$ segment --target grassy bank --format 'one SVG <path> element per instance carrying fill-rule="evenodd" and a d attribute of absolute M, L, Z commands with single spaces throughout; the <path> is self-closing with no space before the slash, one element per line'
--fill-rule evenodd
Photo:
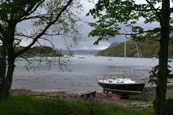
<path fill-rule="evenodd" d="M 167 89 L 167 93 L 166 98 L 167 99 L 166 106 L 166 110 L 167 114 L 165 115 L 173 115 L 173 89 Z M 152 103 L 154 101 L 155 95 L 154 95 L 149 99 Z M 155 93 L 154 92 L 154 94 L 155 94 Z"/>
<path fill-rule="evenodd" d="M 138 110 L 126 108 L 115 104 L 101 103 L 97 103 L 85 101 L 73 101 L 61 99 L 57 98 L 58 99 L 48 99 L 40 98 L 29 96 L 13 96 L 8 99 L 4 100 L 0 100 L 0 115 L 45 115 L 152 115 L 154 111 L 150 110 Z"/>
<path fill-rule="evenodd" d="M 142 111 L 141 107 L 135 106 L 137 107 L 133 106 L 132 108 L 139 108 L 137 109 L 133 109 L 125 107 L 128 103 L 125 103 L 125 100 L 121 102 L 125 104 L 122 106 L 115 104 L 97 102 L 81 101 L 79 100 L 75 101 L 64 99 L 62 99 L 57 96 L 57 98 L 41 98 L 30 96 L 21 95 L 21 94 L 17 96 L 12 96 L 9 98 L 4 100 L 0 100 L 0 115 L 153 115 L 154 113 L 152 109 L 143 109 Z M 167 98 L 166 115 L 173 115 L 173 89 L 168 89 L 167 92 Z M 151 104 L 154 98 L 154 94 L 150 100 Z M 113 102 L 115 103 L 120 102 L 118 101 Z M 131 103 L 136 102 L 136 100 L 135 100 Z M 40 94 L 40 96 L 42 95 L 44 94 Z"/>
<path fill-rule="evenodd" d="M 168 100 L 170 100 L 168 99 L 173 100 L 173 89 L 167 89 L 166 99 Z M 153 96 L 149 98 L 149 101 L 152 101 L 153 103 L 155 96 L 155 92 Z"/>

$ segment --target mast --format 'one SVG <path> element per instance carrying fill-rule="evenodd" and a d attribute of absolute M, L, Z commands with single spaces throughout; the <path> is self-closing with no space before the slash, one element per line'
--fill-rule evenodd
<path fill-rule="evenodd" d="M 137 47 L 137 42 L 135 42 L 135 44 L 137 52 L 137 57 L 140 57 L 139 52 L 138 45 Z"/>
<path fill-rule="evenodd" d="M 124 27 L 125 35 L 124 48 L 124 78 L 126 78 L 126 47 L 127 35 L 126 24 Z"/>

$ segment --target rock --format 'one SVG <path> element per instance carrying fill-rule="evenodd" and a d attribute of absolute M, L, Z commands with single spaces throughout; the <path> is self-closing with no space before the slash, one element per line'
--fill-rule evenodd
<path fill-rule="evenodd" d="M 80 95 L 82 96 L 79 97 L 84 98 L 86 99 L 84 100 L 89 100 L 93 98 L 94 97 L 96 97 L 96 91 L 92 91 L 94 92 L 88 92 Z"/>

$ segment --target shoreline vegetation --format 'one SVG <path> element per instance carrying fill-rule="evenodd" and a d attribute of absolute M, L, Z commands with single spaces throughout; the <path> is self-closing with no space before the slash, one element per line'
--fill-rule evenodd
<path fill-rule="evenodd" d="M 135 42 L 132 40 L 128 40 L 127 43 L 127 57 L 138 57 L 147 58 L 151 58 L 155 57 L 158 58 L 159 45 L 159 41 L 158 43 L 152 40 L 147 40 L 140 42 Z M 123 42 L 121 43 L 112 43 L 109 47 L 104 50 L 101 51 L 96 54 L 98 56 L 103 56 L 120 57 L 124 57 L 124 44 Z M 169 52 L 169 58 L 173 58 L 173 39 L 170 39 Z"/>
<path fill-rule="evenodd" d="M 21 55 L 24 57 L 28 57 L 39 56 L 44 57 L 49 56 L 53 57 L 51 56 L 56 56 L 60 57 L 64 55 L 59 51 L 56 50 L 51 47 L 47 46 L 35 46 L 33 47 L 27 51 L 23 54 Z M 16 52 L 24 48 L 23 46 L 19 46 L 21 47 L 16 47 Z"/>
<path fill-rule="evenodd" d="M 43 92 L 33 91 L 22 89 L 14 89 L 10 91 L 10 98 L 5 100 L 0 100 L 0 113 L 4 115 L 11 114 L 15 115 L 26 114 L 37 114 L 48 115 L 46 114 L 55 115 L 64 115 L 68 114 L 73 115 L 93 115 L 91 114 L 100 115 L 115 115 L 113 114 L 122 115 L 152 115 L 154 114 L 153 107 L 153 99 L 155 92 L 155 88 L 153 87 L 145 87 L 141 94 L 132 96 L 128 99 L 114 100 L 110 97 L 105 97 L 100 93 L 96 93 L 96 96 L 91 98 L 87 99 L 83 97 L 82 98 L 80 94 L 70 94 L 62 91 L 56 92 Z M 173 112 L 172 108 L 173 106 L 173 96 L 172 98 L 173 90 L 173 85 L 169 86 L 168 85 L 167 100 L 167 108 L 166 106 L 167 115 L 171 115 Z"/>

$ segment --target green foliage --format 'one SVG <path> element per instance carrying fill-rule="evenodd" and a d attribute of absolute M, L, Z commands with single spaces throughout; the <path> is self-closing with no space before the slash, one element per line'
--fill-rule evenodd
<path fill-rule="evenodd" d="M 33 97 L 25 96 L 15 96 L 5 100 L 0 100 L 0 114 L 5 115 L 25 115 L 23 114 L 28 115 L 93 115 L 91 114 L 98 115 L 143 115 L 152 115 L 154 111 L 150 110 L 136 110 L 123 107 L 118 105 L 105 103 L 99 103 L 84 101 L 74 101 L 59 99 L 60 98 L 52 99 L 46 99 Z"/>
<path fill-rule="evenodd" d="M 150 72 L 150 77 L 149 82 L 153 83 L 154 84 L 158 84 L 158 75 L 159 69 L 159 65 L 158 65 L 154 67 L 153 67 L 151 71 Z M 168 79 L 173 79 L 173 74 L 171 74 L 171 70 L 167 70 L 169 71 L 168 75 Z M 170 65 L 169 67 L 169 62 L 173 62 L 171 60 L 169 61 L 168 59 L 168 69 L 172 67 Z"/>
<path fill-rule="evenodd" d="M 167 100 L 171 99 L 172 101 L 173 98 L 173 89 L 167 89 L 166 98 Z M 155 98 L 155 92 L 154 95 L 149 98 L 149 101 L 153 102 Z M 172 103 L 173 105 L 173 102 L 171 102 L 170 105 L 172 105 L 172 108 L 173 106 Z"/>
<path fill-rule="evenodd" d="M 173 89 L 167 89 L 167 92 L 166 99 L 173 99 Z"/>
<path fill-rule="evenodd" d="M 148 73 L 150 73 L 150 77 L 149 82 L 153 84 L 158 84 L 158 74 L 159 66 L 158 65 L 154 67 L 153 67 L 151 71 Z"/>
<path fill-rule="evenodd" d="M 155 28 L 151 30 L 144 30 L 143 27 L 139 26 L 138 26 L 137 22 L 142 18 L 144 19 L 144 23 L 146 24 L 154 22 L 158 22 L 160 21 L 158 17 L 156 12 L 153 9 L 147 2 L 143 4 L 139 3 L 137 2 L 139 1 L 131 0 L 98 0 L 98 1 L 93 9 L 88 12 L 87 16 L 92 15 L 95 20 L 96 18 L 96 22 L 94 23 L 90 23 L 89 25 L 94 28 L 89 34 L 89 36 L 98 36 L 98 40 L 94 43 L 97 44 L 98 44 L 99 41 L 103 39 L 108 39 L 118 35 L 124 35 L 119 31 L 122 27 L 123 24 L 128 26 L 128 31 L 131 31 L 131 33 L 126 33 L 129 35 L 135 40 L 142 40 L 148 38 L 158 38 L 159 35 L 160 37 L 160 28 Z M 150 3 L 153 5 L 157 4 L 161 2 L 160 0 L 150 0 Z M 158 7 L 157 11 L 159 12 L 160 10 Z"/>
<path fill-rule="evenodd" d="M 25 15 L 26 15 L 27 10 L 32 8 L 36 5 L 43 1 L 44 0 L 28 0 L 30 1 L 26 0 L 15 0 L 11 1 L 8 1 L 1 3 L 0 8 L 0 20 L 5 21 L 8 19 L 10 20 L 11 17 L 14 20 L 18 21 L 19 19 L 20 18 L 24 16 Z"/>

